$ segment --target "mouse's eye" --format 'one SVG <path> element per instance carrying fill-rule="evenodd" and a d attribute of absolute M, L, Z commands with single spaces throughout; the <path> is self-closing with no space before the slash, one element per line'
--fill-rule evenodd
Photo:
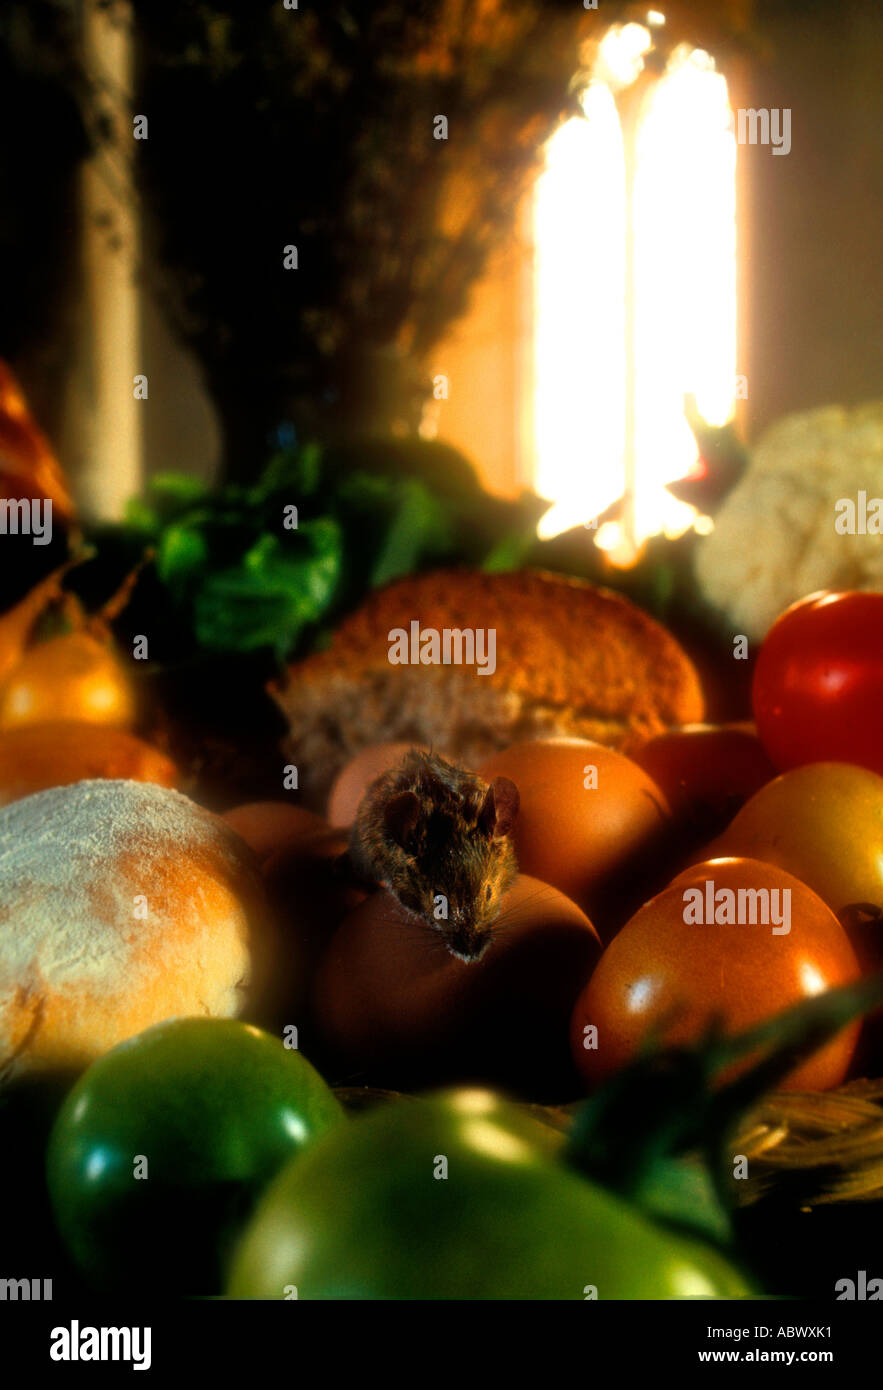
<path fill-rule="evenodd" d="M 486 892 L 485 897 L 488 902 L 491 900 L 493 891 L 491 885 L 486 886 Z"/>

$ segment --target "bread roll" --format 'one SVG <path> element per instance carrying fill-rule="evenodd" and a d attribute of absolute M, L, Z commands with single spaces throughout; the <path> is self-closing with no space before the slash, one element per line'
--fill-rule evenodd
<path fill-rule="evenodd" d="M 592 739 L 626 752 L 669 726 L 701 721 L 705 703 L 696 670 L 676 640 L 657 622 L 622 596 L 576 579 L 534 571 L 494 574 L 452 569 L 408 577 L 373 595 L 339 626 L 329 649 L 290 667 L 284 680 L 269 687 L 291 726 L 283 749 L 300 772 L 300 788 L 313 807 L 324 808 L 330 786 L 341 767 L 370 743 L 404 741 L 443 749 L 453 758 L 473 768 L 518 740 L 561 735 Z M 475 665 L 392 665 L 389 659 L 391 629 L 408 629 L 415 619 L 422 629 L 494 629 L 496 668 L 481 675 Z"/>
<path fill-rule="evenodd" d="M 185 1015 L 236 1016 L 266 975 L 267 924 L 256 864 L 245 843 L 222 821 L 177 792 L 149 784 L 118 780 L 93 780 L 44 791 L 0 809 L 0 1077 L 49 1068 L 84 1065 L 123 1040 L 160 1021 Z"/>

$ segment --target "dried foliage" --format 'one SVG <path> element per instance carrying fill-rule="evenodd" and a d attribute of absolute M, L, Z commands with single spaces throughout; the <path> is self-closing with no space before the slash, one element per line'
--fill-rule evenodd
<path fill-rule="evenodd" d="M 0 9 L 0 182 L 3 192 L 0 202 L 0 358 L 38 357 L 46 375 L 57 369 L 55 343 L 59 301 L 65 296 L 75 239 L 71 238 L 73 175 L 89 146 L 81 113 L 85 90 L 76 39 L 75 6 L 62 0 L 5 0 Z"/>
<path fill-rule="evenodd" d="M 441 0 L 285 9 L 280 0 L 227 4 L 134 0 L 140 66 L 135 108 L 149 115 L 149 139 L 137 143 L 136 168 L 170 310 L 181 333 L 199 354 L 218 402 L 242 397 L 264 421 L 291 414 L 302 428 L 337 419 L 388 426 L 397 412 L 419 403 L 423 384 L 402 363 L 416 364 L 463 310 L 490 248 L 511 229 L 521 197 L 537 168 L 542 144 L 574 103 L 581 36 L 608 21 L 576 4 L 529 0 Z M 298 270 L 283 268 L 283 247 L 297 246 Z M 434 138 L 436 116 L 447 118 L 448 139 Z"/>

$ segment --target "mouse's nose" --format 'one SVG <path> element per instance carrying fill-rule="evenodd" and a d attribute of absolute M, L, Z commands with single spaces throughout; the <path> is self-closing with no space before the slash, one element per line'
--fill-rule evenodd
<path fill-rule="evenodd" d="M 490 933 L 484 932 L 478 932 L 469 927 L 455 928 L 447 933 L 447 946 L 451 953 L 459 959 L 468 962 L 475 961 L 481 958 L 490 942 Z"/>

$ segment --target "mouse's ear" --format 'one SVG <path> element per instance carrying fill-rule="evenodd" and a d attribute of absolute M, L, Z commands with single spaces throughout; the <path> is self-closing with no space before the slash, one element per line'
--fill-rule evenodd
<path fill-rule="evenodd" d="M 384 810 L 384 821 L 386 829 L 391 838 L 403 848 L 407 848 L 420 817 L 420 800 L 413 791 L 404 791 L 391 798 Z"/>
<path fill-rule="evenodd" d="M 519 809 L 520 799 L 517 787 L 511 780 L 505 777 L 495 777 L 491 783 L 486 793 L 478 814 L 478 826 L 490 838 L 496 839 L 506 836 L 513 827 Z"/>

